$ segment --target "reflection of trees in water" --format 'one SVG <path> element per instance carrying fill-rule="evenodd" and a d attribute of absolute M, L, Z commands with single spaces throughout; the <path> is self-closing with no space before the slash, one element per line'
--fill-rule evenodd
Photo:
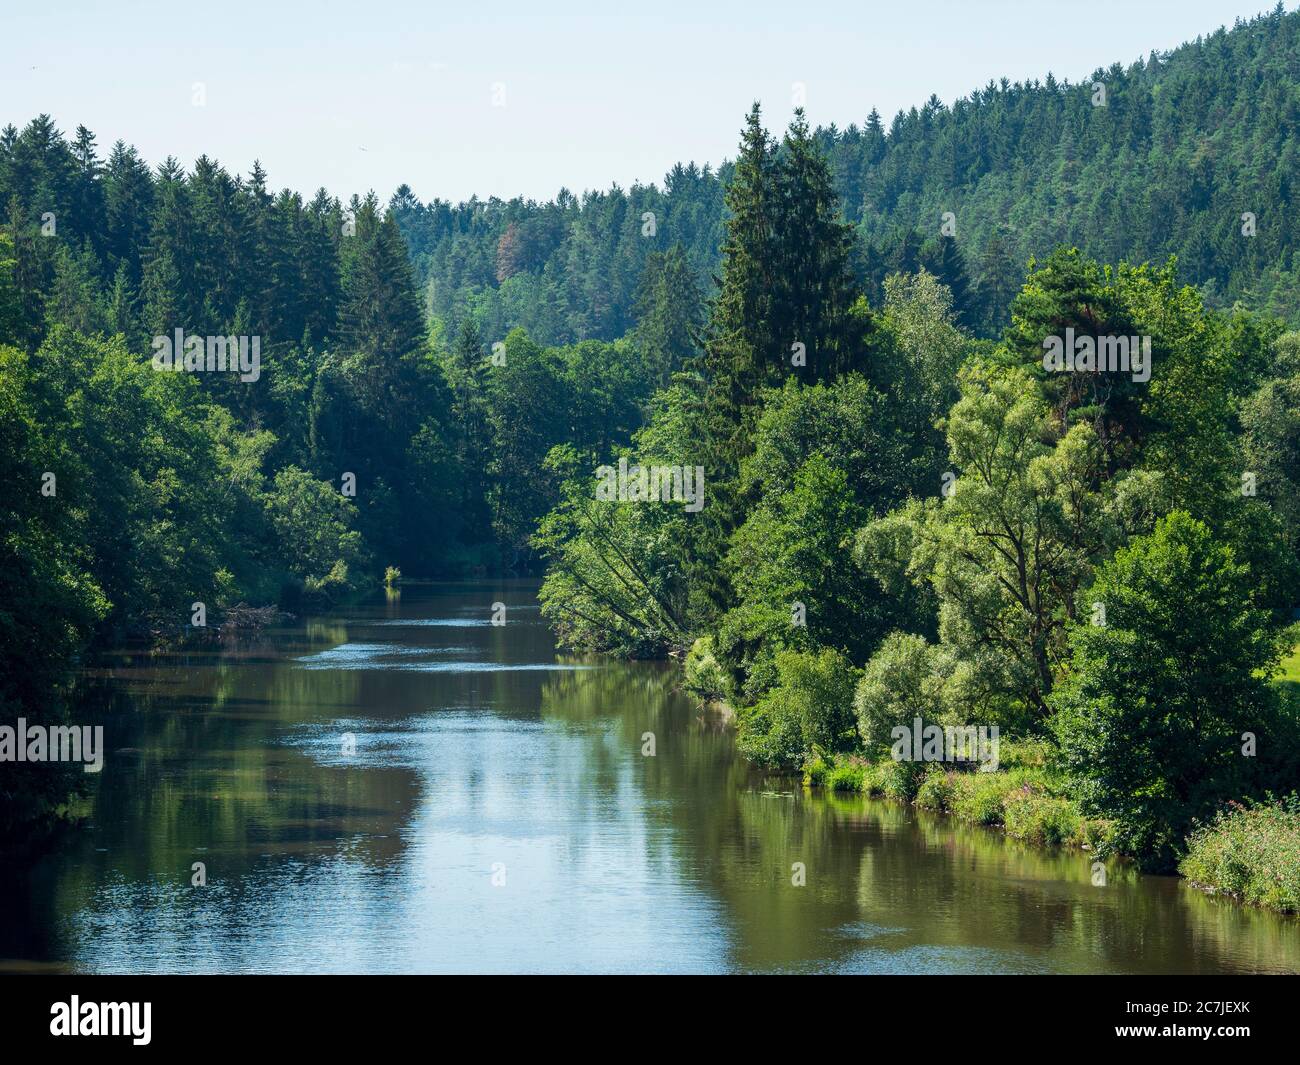
<path fill-rule="evenodd" d="M 1108 863 L 1105 887 L 1093 886 L 1092 855 L 1078 849 L 1047 850 L 1006 838 L 1002 833 L 898 804 L 853 799 L 846 814 L 871 841 L 858 858 L 858 904 L 864 923 L 905 929 L 879 943 L 892 948 L 916 945 L 1028 950 L 1039 955 L 1044 967 L 1077 971 L 1230 971 L 1297 958 L 1296 925 L 1289 929 L 1276 918 L 1204 898 L 1176 879 L 1141 877 L 1129 863 Z"/>
<path fill-rule="evenodd" d="M 730 736 L 718 733 L 717 718 L 677 691 L 678 673 L 634 664 L 554 677 L 543 686 L 543 718 L 575 724 L 604 724 L 616 738 L 614 745 L 592 743 L 591 774 L 613 778 L 639 748 L 643 731 L 655 731 L 659 757 L 631 759 L 640 787 L 669 831 L 646 839 L 659 842 L 663 867 L 704 887 L 723 905 L 735 966 L 746 969 L 835 967 L 863 949 L 881 951 L 882 968 L 908 968 L 907 948 L 954 949 L 949 958 L 978 968 L 1006 952 L 1038 954 L 1040 967 L 1088 971 L 1220 970 L 1275 968 L 1296 957 L 1300 923 L 1204 897 L 1172 878 L 1141 878 L 1129 864 L 1109 863 L 1106 888 L 1092 886 L 1092 856 L 1083 850 L 1047 850 L 1007 839 L 1002 833 L 896 803 L 804 791 L 796 777 L 765 777 L 735 756 Z M 791 885 L 792 863 L 806 864 L 806 887 Z"/>
<path fill-rule="evenodd" d="M 966 824 L 951 817 L 899 807 L 913 824 L 912 883 L 907 883 L 890 868 L 906 847 L 883 847 L 869 855 L 861 876 L 863 913 L 880 919 L 910 898 L 923 902 L 925 939 L 934 943 L 977 943 L 997 950 L 1015 942 L 1040 951 L 1049 965 L 1082 971 L 1235 970 L 1300 963 L 1300 925 L 1234 905 L 1228 900 L 1210 900 L 1172 877 L 1142 877 L 1130 863 L 1108 862 L 1105 887 L 1093 885 L 1092 855 L 1079 849 L 1045 849 L 1009 839 L 999 831 Z"/>
<path fill-rule="evenodd" d="M 0 939 L 0 947 L 30 958 L 62 955 L 53 940 L 63 914 L 140 921 L 149 916 L 215 930 L 259 911 L 250 893 L 269 890 L 334 890 L 341 869 L 369 870 L 405 861 L 407 832 L 430 787 L 460 789 L 476 805 L 503 782 L 525 806 L 553 810 L 578 883 L 586 860 L 601 861 L 601 836 L 640 850 L 641 869 L 628 873 L 703 889 L 717 904 L 732 965 L 745 969 L 822 968 L 861 963 L 860 950 L 880 951 L 880 967 L 906 968 L 908 948 L 976 948 L 971 966 L 988 965 L 986 954 L 1038 952 L 1043 966 L 1084 970 L 1276 969 L 1299 956 L 1300 923 L 1208 898 L 1173 880 L 1138 879 L 1131 869 L 1111 865 L 1106 889 L 1091 886 L 1090 856 L 1081 851 L 1046 852 L 946 817 L 857 796 L 810 795 L 791 777 L 766 777 L 739 759 L 719 716 L 681 693 L 678 670 L 649 663 L 608 663 L 581 672 L 424 675 L 396 671 L 304 670 L 288 662 L 197 653 L 90 678 L 78 688 L 75 719 L 106 722 L 107 762 L 93 793 L 94 823 L 63 859 L 38 866 L 14 904 L 27 940 Z M 359 713 L 397 728 L 440 707 L 486 711 L 519 730 L 484 734 L 489 747 L 440 748 L 424 769 L 348 763 L 326 751 L 336 721 Z M 201 897 L 188 887 L 191 862 L 206 861 L 213 889 Z M 355 886 L 362 893 L 384 891 L 385 878 L 361 876 Z M 309 638 L 316 649 L 343 641 L 324 629 Z M 791 886 L 793 862 L 806 865 L 807 886 Z M 657 757 L 640 756 L 645 732 L 655 733 Z M 917 964 L 933 969 L 962 959 L 955 953 Z"/>
<path fill-rule="evenodd" d="M 793 959 L 819 957 L 815 944 L 841 886 L 853 883 L 839 874 L 853 870 L 836 840 L 833 819 L 813 810 L 812 817 L 790 793 L 799 783 L 788 778 L 766 778 L 735 756 L 733 738 L 720 724 L 718 712 L 700 706 L 679 691 L 680 675 L 675 669 L 633 663 L 555 677 L 543 686 L 543 719 L 577 723 L 605 723 L 615 737 L 614 745 L 593 744 L 592 773 L 614 775 L 630 764 L 649 805 L 646 814 L 665 830 L 646 836 L 647 846 L 659 849 L 646 857 L 671 876 L 703 887 L 722 904 L 735 946 L 735 964 L 746 967 L 786 966 Z M 790 865 L 796 860 L 809 864 L 809 887 L 790 886 Z M 643 734 L 655 732 L 657 757 L 639 757 Z M 855 918 L 850 892 L 840 904 L 846 921 Z"/>
<path fill-rule="evenodd" d="M 358 674 L 339 671 L 305 671 L 286 663 L 262 666 L 208 657 L 196 662 L 178 661 L 150 670 L 141 684 L 129 676 L 85 682 L 78 694 L 82 712 L 106 723 L 107 758 L 93 797 L 90 829 L 73 841 L 74 853 L 59 863 L 56 912 L 73 913 L 82 908 L 98 886 L 142 882 L 150 901 L 166 908 L 200 905 L 189 889 L 192 862 L 206 862 L 209 880 L 223 885 L 203 905 L 219 900 L 232 917 L 239 911 L 246 876 L 266 855 L 295 856 L 316 864 L 342 853 L 372 866 L 394 862 L 404 845 L 399 830 L 417 799 L 417 776 L 409 769 L 370 765 L 326 764 L 286 738 L 297 725 L 329 721 L 357 705 Z"/>

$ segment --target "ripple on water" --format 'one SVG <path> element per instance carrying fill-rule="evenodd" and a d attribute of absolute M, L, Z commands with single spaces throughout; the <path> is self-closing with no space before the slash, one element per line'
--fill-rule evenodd
<path fill-rule="evenodd" d="M 479 673 L 545 671 L 571 672 L 590 670 L 595 666 L 552 662 L 510 663 L 465 660 L 447 661 L 434 660 L 431 656 L 472 653 L 474 649 L 463 647 L 414 647 L 392 644 L 346 643 L 330 649 L 293 659 L 301 668 L 312 670 L 393 670 L 438 673 Z"/>
<path fill-rule="evenodd" d="M 377 627 L 398 627 L 403 628 L 436 627 L 467 628 L 485 627 L 491 625 L 491 618 L 474 618 L 467 617 L 463 618 L 392 619 L 366 620 L 360 624 Z"/>

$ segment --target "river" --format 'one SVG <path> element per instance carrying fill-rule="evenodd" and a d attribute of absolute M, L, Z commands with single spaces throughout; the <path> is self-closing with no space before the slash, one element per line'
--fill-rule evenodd
<path fill-rule="evenodd" d="M 805 793 L 793 779 L 765 777 L 737 757 L 725 723 L 682 693 L 672 665 L 568 659 L 557 654 L 528 581 L 415 586 L 334 616 L 304 619 L 219 651 L 113 655 L 81 676 L 76 723 L 105 723 L 107 756 L 90 796 L 90 818 L 34 866 L 0 869 L 0 968 L 119 972 L 915 972 L 1300 972 L 1300 922 L 1205 896 L 1175 878 L 1144 876 L 1118 865 L 1095 887 L 1086 851 L 1046 852 L 897 803 Z"/>

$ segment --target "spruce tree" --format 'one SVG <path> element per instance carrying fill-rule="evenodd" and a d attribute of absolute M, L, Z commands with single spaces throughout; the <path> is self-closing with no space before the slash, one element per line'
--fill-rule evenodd
<path fill-rule="evenodd" d="M 764 389 L 781 386 L 786 380 L 825 381 L 863 365 L 867 324 L 857 306 L 859 294 L 851 269 L 852 229 L 841 221 L 828 165 L 812 140 L 802 111 L 797 111 L 779 151 L 763 128 L 757 103 L 748 115 L 726 202 L 729 211 L 717 297 L 713 304 L 702 357 L 695 363 L 704 384 L 699 433 L 711 498 L 695 545 L 700 607 L 707 614 L 728 607 L 730 595 L 718 564 L 748 505 L 740 493 L 739 466 L 750 451 Z"/>
<path fill-rule="evenodd" d="M 703 352 L 696 364 L 704 386 L 696 440 L 709 488 L 709 501 L 703 510 L 688 562 L 695 608 L 709 618 L 730 606 L 728 586 L 719 566 L 731 533 L 739 524 L 739 464 L 747 450 L 757 414 L 755 406 L 760 388 L 775 381 L 788 339 L 773 328 L 776 311 L 778 257 L 776 228 L 779 208 L 774 144 L 762 124 L 760 107 L 756 102 L 748 115 L 725 201 L 728 212 L 721 275 L 712 308 Z"/>
<path fill-rule="evenodd" d="M 923 257 L 925 268 L 950 290 L 957 323 L 965 328 L 972 325 L 970 281 L 966 269 L 965 260 L 955 238 L 944 234 L 937 238 L 926 247 Z"/>
<path fill-rule="evenodd" d="M 647 257 L 640 282 L 635 310 L 637 321 L 634 338 L 643 362 L 660 388 L 667 387 L 674 373 L 681 369 L 696 353 L 698 337 L 702 324 L 702 299 L 696 279 L 682 245 L 674 244 L 667 252 L 653 252 Z"/>
<path fill-rule="evenodd" d="M 778 202 L 776 296 L 774 322 L 777 345 L 784 343 L 783 363 L 803 382 L 830 381 L 842 373 L 863 368 L 864 322 L 852 311 L 860 293 L 851 266 L 854 243 L 852 228 L 841 220 L 839 204 L 825 155 L 813 141 L 802 109 L 798 109 L 783 141 L 777 171 Z M 778 373 L 771 383 L 780 383 L 786 374 Z M 797 343 L 803 351 L 790 351 Z"/>

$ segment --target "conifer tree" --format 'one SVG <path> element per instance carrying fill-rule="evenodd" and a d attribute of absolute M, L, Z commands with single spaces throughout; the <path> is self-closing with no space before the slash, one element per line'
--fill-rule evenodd
<path fill-rule="evenodd" d="M 784 360 L 799 380 L 828 382 L 844 372 L 863 369 L 865 323 L 853 310 L 860 293 L 851 268 L 853 244 L 852 228 L 843 222 L 825 154 L 814 143 L 802 109 L 798 109 L 783 141 L 777 172 L 778 208 L 776 231 L 778 263 L 775 278 L 778 293 L 774 323 L 778 332 L 784 330 Z M 802 352 L 789 353 L 795 344 L 802 345 Z"/>
<path fill-rule="evenodd" d="M 964 257 L 955 238 L 946 234 L 942 234 L 927 247 L 923 256 L 925 268 L 951 291 L 952 303 L 958 324 L 968 327 L 972 324 L 970 284 Z"/>
<path fill-rule="evenodd" d="M 696 353 L 698 336 L 703 323 L 702 297 L 695 276 L 681 244 L 675 244 L 664 253 L 652 252 L 647 258 L 640 284 L 635 312 L 637 319 L 634 337 L 641 356 L 660 388 L 667 387 L 674 373 L 681 369 Z"/>

